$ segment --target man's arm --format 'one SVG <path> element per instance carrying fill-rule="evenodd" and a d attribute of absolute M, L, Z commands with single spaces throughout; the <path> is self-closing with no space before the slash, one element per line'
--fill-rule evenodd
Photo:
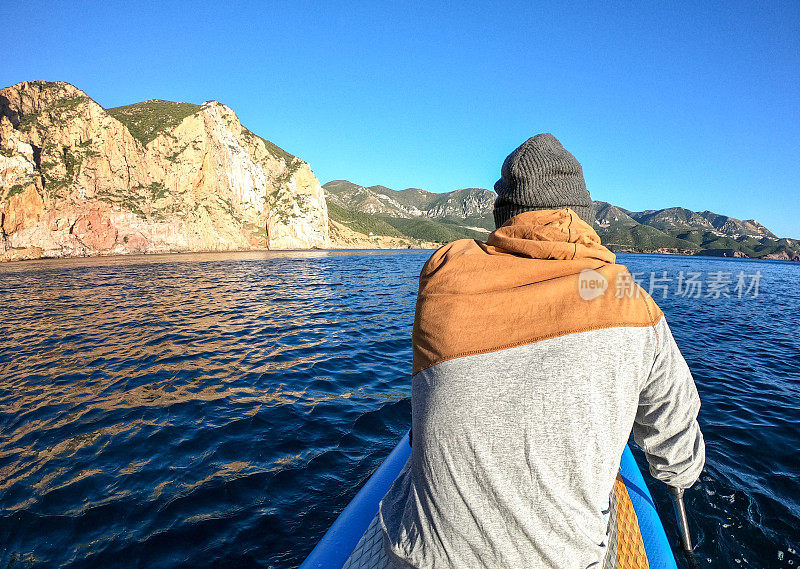
<path fill-rule="evenodd" d="M 663 315 L 655 327 L 658 338 L 657 352 L 650 375 L 640 387 L 639 403 L 633 429 L 635 442 L 644 450 L 650 466 L 651 475 L 671 486 L 688 489 L 698 478 L 705 464 L 705 449 L 703 437 L 696 419 L 700 406 L 700 400 L 690 371 L 676 344 Z"/>

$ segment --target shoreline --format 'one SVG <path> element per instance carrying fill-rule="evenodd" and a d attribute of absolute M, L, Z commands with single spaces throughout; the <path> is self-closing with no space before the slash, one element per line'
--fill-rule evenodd
<path fill-rule="evenodd" d="M 52 262 L 56 261 L 100 259 L 120 260 L 138 258 L 150 258 L 155 259 L 169 256 L 184 255 L 262 254 L 267 253 L 276 256 L 290 256 L 300 254 L 318 254 L 391 251 L 396 252 L 434 251 L 447 243 L 426 243 L 421 246 L 404 245 L 393 247 L 385 247 L 364 243 L 344 243 L 327 248 L 289 249 L 270 249 L 264 248 L 217 250 L 180 250 L 170 251 L 121 253 L 78 255 L 47 256 L 28 251 L 39 248 L 11 249 L 0 255 L 0 265 L 15 265 L 26 262 L 39 261 Z M 707 254 L 700 252 L 653 250 L 655 251 L 638 251 L 621 249 L 612 251 L 615 255 L 623 254 L 661 255 L 691 257 L 705 257 L 711 259 L 734 259 L 758 261 L 800 262 L 800 258 L 779 258 L 767 256 L 761 257 L 750 257 L 741 254 L 733 255 L 713 253 Z M 18 251 L 18 255 L 7 258 L 9 251 Z"/>
<path fill-rule="evenodd" d="M 428 251 L 432 251 L 436 249 L 418 248 L 313 248 L 309 249 L 250 249 L 183 251 L 159 252 L 150 253 L 104 254 L 75 256 L 41 257 L 36 258 L 0 261 L 0 271 L 5 267 L 14 267 L 29 266 L 38 263 L 49 266 L 61 263 L 74 263 L 82 261 L 89 265 L 120 264 L 146 262 L 167 262 L 172 258 L 207 257 L 201 260 L 213 261 L 217 258 L 234 255 L 246 260 L 277 258 L 317 257 L 374 253 L 411 254 Z"/>

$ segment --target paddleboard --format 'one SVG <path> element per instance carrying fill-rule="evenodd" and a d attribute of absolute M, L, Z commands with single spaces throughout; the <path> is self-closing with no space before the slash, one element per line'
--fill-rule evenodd
<path fill-rule="evenodd" d="M 302 569 L 390 569 L 390 565 L 383 548 L 382 536 L 377 516 L 378 505 L 404 466 L 411 453 L 408 435 L 405 435 L 337 518 L 300 567 Z M 653 501 L 630 449 L 626 446 L 612 493 L 609 544 L 604 564 L 604 569 L 626 568 L 677 569 L 675 559 Z"/>

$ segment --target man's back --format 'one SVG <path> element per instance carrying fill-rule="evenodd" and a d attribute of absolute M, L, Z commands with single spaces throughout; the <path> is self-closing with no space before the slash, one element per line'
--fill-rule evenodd
<path fill-rule="evenodd" d="M 398 567 L 589 567 L 603 559 L 607 526 L 604 515 L 622 452 L 632 429 L 647 453 L 655 476 L 675 486 L 691 486 L 703 465 L 703 441 L 695 420 L 700 403 L 689 371 L 677 349 L 660 310 L 645 293 L 630 283 L 628 272 L 600 242 L 593 230 L 569 209 L 525 212 L 491 235 L 488 244 L 461 240 L 437 251 L 422 270 L 414 333 L 414 374 L 412 380 L 413 451 L 408 465 L 380 506 L 386 547 Z M 609 286 L 602 295 L 581 295 L 580 286 L 587 275 Z"/>

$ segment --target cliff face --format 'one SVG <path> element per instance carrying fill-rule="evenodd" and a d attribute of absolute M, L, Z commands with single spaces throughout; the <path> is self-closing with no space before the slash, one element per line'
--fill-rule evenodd
<path fill-rule="evenodd" d="M 7 258 L 44 256 L 49 257 L 103 254 L 329 247 L 327 208 L 323 191 L 308 164 L 244 129 L 231 109 L 213 100 L 200 105 L 154 101 L 106 111 L 76 87 L 65 83 L 25 82 L 0 90 L 0 253 Z"/>

